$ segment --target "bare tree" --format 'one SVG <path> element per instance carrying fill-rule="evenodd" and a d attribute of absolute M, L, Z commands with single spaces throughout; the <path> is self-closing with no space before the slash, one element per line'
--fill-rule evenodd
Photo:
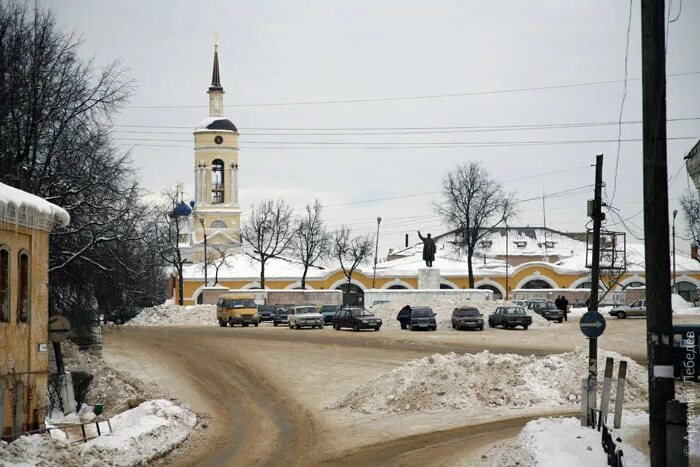
<path fill-rule="evenodd" d="M 686 191 L 681 198 L 681 208 L 686 221 L 686 229 L 696 246 L 700 244 L 700 203 L 697 196 L 692 191 Z"/>
<path fill-rule="evenodd" d="M 302 290 L 306 288 L 306 278 L 309 268 L 322 258 L 328 255 L 330 244 L 330 237 L 321 218 L 322 208 L 320 203 L 317 199 L 313 205 L 307 204 L 305 208 L 305 213 L 297 222 L 293 247 L 296 256 L 301 262 L 304 268 L 302 276 L 301 285 Z"/>
<path fill-rule="evenodd" d="M 476 247 L 479 241 L 490 234 L 507 217 L 512 217 L 514 213 L 513 195 L 505 192 L 500 183 L 492 179 L 486 170 L 479 163 L 471 162 L 465 165 L 460 165 L 453 171 L 448 173 L 443 180 L 442 194 L 443 198 L 442 202 L 435 205 L 436 210 L 446 223 L 459 232 L 467 249 L 469 288 L 474 288 L 474 277 L 472 261 Z"/>
<path fill-rule="evenodd" d="M 252 205 L 249 220 L 242 225 L 241 235 L 244 246 L 244 252 L 251 258 L 260 263 L 260 287 L 265 289 L 265 267 L 268 260 L 278 257 L 289 247 L 294 235 L 292 224 L 292 210 L 284 200 L 266 200 L 257 205 Z"/>
<path fill-rule="evenodd" d="M 185 213 L 181 213 L 176 210 L 180 201 L 182 194 L 180 186 L 168 189 L 163 192 L 166 199 L 165 203 L 159 208 L 153 221 L 152 226 L 155 236 L 155 244 L 158 249 L 158 253 L 163 260 L 169 264 L 175 269 L 178 280 L 178 305 L 184 305 L 184 294 L 183 269 L 185 264 L 190 261 L 183 257 L 180 245 L 186 230 L 187 217 Z"/>
<path fill-rule="evenodd" d="M 230 261 L 233 256 L 231 250 L 224 245 L 215 245 L 211 248 L 215 251 L 211 252 L 212 251 L 208 252 L 208 258 L 207 263 L 211 265 L 214 269 L 215 275 L 215 279 L 214 286 L 218 285 L 218 280 L 220 269 L 225 266 L 227 267 L 230 265 Z"/>
<path fill-rule="evenodd" d="M 347 286 L 345 292 L 349 292 L 353 272 L 372 254 L 373 250 L 374 238 L 369 234 L 353 236 L 349 227 L 343 226 L 337 231 L 333 233 L 333 251 L 334 255 L 339 261 L 344 274 L 347 280 Z"/>

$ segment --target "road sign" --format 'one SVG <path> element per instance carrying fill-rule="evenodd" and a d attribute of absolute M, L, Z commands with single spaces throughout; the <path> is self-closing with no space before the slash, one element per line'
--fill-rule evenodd
<path fill-rule="evenodd" d="M 69 336 L 71 329 L 70 321 L 66 317 L 59 315 L 49 316 L 48 324 L 49 332 L 49 340 L 52 342 L 60 342 L 66 340 Z"/>
<path fill-rule="evenodd" d="M 588 311 L 581 317 L 579 325 L 582 333 L 589 338 L 596 338 L 603 334 L 606 327 L 606 322 L 602 314 L 596 311 Z"/>

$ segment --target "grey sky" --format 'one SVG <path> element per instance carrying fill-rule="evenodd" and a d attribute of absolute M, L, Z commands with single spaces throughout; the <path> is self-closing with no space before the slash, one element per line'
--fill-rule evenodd
<path fill-rule="evenodd" d="M 103 64 L 120 57 L 139 86 L 129 106 L 115 120 L 118 125 L 163 125 L 161 129 L 119 127 L 119 144 L 139 144 L 129 138 L 154 139 L 132 149 L 144 186 L 155 192 L 182 180 L 190 190 L 193 183 L 192 129 L 207 116 L 207 88 L 210 81 L 214 31 L 219 32 L 221 80 L 225 90 L 226 115 L 240 128 L 241 202 L 245 209 L 262 198 L 282 196 L 297 208 L 315 197 L 328 205 L 439 190 L 443 174 L 458 163 L 478 159 L 519 198 L 529 198 L 593 183 L 593 160 L 596 153 L 605 153 L 605 180 L 611 195 L 617 142 L 543 146 L 371 149 L 379 142 L 432 143 L 617 139 L 617 126 L 497 132 L 317 136 L 269 135 L 299 131 L 255 130 L 251 128 L 366 128 L 479 126 L 618 121 L 623 83 L 525 92 L 364 103 L 244 107 L 232 105 L 327 100 L 416 96 L 522 88 L 623 79 L 628 9 L 627 1 L 417 1 L 290 2 L 254 1 L 145 1 L 45 0 L 65 28 L 84 38 L 83 55 Z M 357 230 L 376 230 L 376 216 L 383 216 L 380 250 L 401 245 L 406 231 L 414 242 L 416 228 L 437 233 L 443 231 L 432 207 L 435 194 L 379 202 L 326 208 L 325 216 L 333 227 L 345 222 Z M 667 73 L 700 72 L 700 2 L 684 1 L 681 17 L 670 26 Z M 622 142 L 615 205 L 626 219 L 642 210 L 641 142 Z M 586 193 L 547 199 L 547 225 L 562 230 L 583 230 L 585 223 L 585 200 L 592 197 L 592 188 Z M 700 74 L 668 80 L 668 118 L 700 117 Z M 640 1 L 633 0 L 628 77 L 641 77 Z M 258 141 L 356 142 L 364 148 L 274 149 L 256 148 Z M 641 120 L 641 81 L 629 81 L 623 120 Z M 670 140 L 669 145 L 669 176 L 676 175 L 693 140 Z M 518 224 L 542 225 L 542 200 L 522 203 Z M 669 137 L 700 137 L 700 119 L 669 123 Z M 684 169 L 671 186 L 671 209 L 680 207 L 677 198 L 689 186 Z M 623 125 L 623 139 L 641 138 L 641 125 Z M 580 169 L 538 178 L 511 179 L 576 168 Z M 200 107 L 143 109 L 138 106 L 196 106 Z M 629 220 L 642 228 L 642 214 Z M 425 214 L 424 220 L 404 219 Z"/>

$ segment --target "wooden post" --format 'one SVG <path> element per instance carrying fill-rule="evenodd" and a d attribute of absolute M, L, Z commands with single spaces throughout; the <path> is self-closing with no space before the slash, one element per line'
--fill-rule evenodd
<path fill-rule="evenodd" d="M 665 467 L 667 463 L 666 409 L 667 403 L 675 398 L 672 350 L 671 267 L 670 263 L 667 152 L 666 76 L 665 31 L 666 25 L 664 0 L 641 0 L 641 9 L 643 146 L 643 187 L 647 322 L 647 344 L 648 354 L 650 467 Z"/>
<path fill-rule="evenodd" d="M 620 361 L 618 376 L 616 396 L 615 404 L 614 421 L 614 428 L 618 430 L 621 426 L 621 420 L 624 401 L 624 395 L 626 378 L 627 366 L 627 361 L 624 360 Z"/>
<path fill-rule="evenodd" d="M 606 359 L 602 394 L 601 397 L 601 404 L 600 408 L 601 412 L 601 424 L 606 425 L 607 423 L 607 417 L 609 405 L 611 388 L 611 383 L 614 363 L 613 358 L 610 357 Z"/>

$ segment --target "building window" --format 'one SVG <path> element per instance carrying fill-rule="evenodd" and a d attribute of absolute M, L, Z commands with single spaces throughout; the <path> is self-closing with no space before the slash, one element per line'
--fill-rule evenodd
<path fill-rule="evenodd" d="M 497 287 L 490 285 L 481 285 L 477 287 L 477 289 L 486 290 L 491 290 L 493 293 L 493 298 L 496 300 L 501 300 L 503 297 L 501 292 Z"/>
<path fill-rule="evenodd" d="M 622 288 L 624 289 L 631 288 L 635 288 L 644 287 L 645 285 L 643 282 L 639 281 L 634 281 L 627 284 Z"/>
<path fill-rule="evenodd" d="M 519 248 L 525 248 L 527 245 L 527 241 L 514 241 L 515 245 Z"/>
<path fill-rule="evenodd" d="M 684 281 L 676 283 L 677 294 L 681 296 L 684 300 L 688 302 L 693 303 L 698 299 L 698 295 L 697 286 L 691 282 Z"/>
<path fill-rule="evenodd" d="M 224 165 L 223 160 L 217 159 L 212 162 L 212 178 L 211 182 L 212 190 L 212 204 L 222 204 L 224 201 Z"/>
<path fill-rule="evenodd" d="M 9 251 L 5 247 L 0 247 L 0 322 L 10 322 L 10 295 L 9 291 L 10 263 Z"/>
<path fill-rule="evenodd" d="M 521 288 L 524 289 L 551 289 L 552 287 L 550 284 L 543 280 L 537 279 L 533 279 L 524 284 Z"/>
<path fill-rule="evenodd" d="M 18 322 L 26 323 L 29 319 L 30 305 L 30 291 L 29 287 L 30 275 L 30 268 L 29 253 L 25 251 L 19 252 L 18 263 L 18 270 L 19 274 L 18 281 L 18 296 L 17 309 L 18 313 L 17 318 Z"/>
<path fill-rule="evenodd" d="M 213 222 L 212 221 L 211 228 L 220 229 L 226 229 L 227 227 L 226 223 L 220 220 L 217 220 Z"/>

